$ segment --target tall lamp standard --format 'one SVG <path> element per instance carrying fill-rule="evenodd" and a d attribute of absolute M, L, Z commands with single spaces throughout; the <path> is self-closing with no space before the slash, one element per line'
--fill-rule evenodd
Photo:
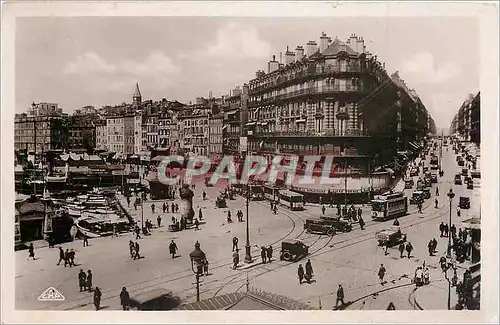
<path fill-rule="evenodd" d="M 190 253 L 191 264 L 192 270 L 196 277 L 197 302 L 201 301 L 200 300 L 199 279 L 203 271 L 203 260 L 204 262 L 206 256 L 204 252 L 201 250 L 199 242 L 198 241 L 195 243 L 195 247 L 194 251 Z"/>
<path fill-rule="evenodd" d="M 245 255 L 245 260 L 244 258 L 245 263 L 252 263 L 253 261 L 251 254 L 249 234 L 249 207 L 250 189 L 248 181 L 247 180 L 246 191 L 246 234 Z"/>
<path fill-rule="evenodd" d="M 452 223 L 451 216 L 452 218 L 452 201 L 455 195 L 455 192 L 454 194 L 452 190 L 450 187 L 449 193 L 448 191 L 447 195 L 449 198 L 450 207 L 449 214 L 449 229 L 451 229 Z M 451 230 L 448 234 L 448 240 L 447 257 L 450 258 L 451 258 Z"/>
<path fill-rule="evenodd" d="M 250 193 L 249 180 L 247 180 L 246 189 L 246 236 L 245 253 L 245 257 L 244 262 L 247 263 L 252 263 L 253 261 L 251 254 L 251 249 L 249 235 L 249 199 Z M 240 137 L 240 149 L 244 154 L 244 167 L 246 164 L 246 160 L 248 152 L 248 138 L 246 137 Z"/>

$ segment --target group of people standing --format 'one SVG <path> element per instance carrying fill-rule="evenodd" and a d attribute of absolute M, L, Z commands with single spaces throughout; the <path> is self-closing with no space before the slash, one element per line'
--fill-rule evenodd
<path fill-rule="evenodd" d="M 140 253 L 140 247 L 138 242 L 136 242 L 134 243 L 131 239 L 129 242 L 129 249 L 130 257 L 134 259 L 134 260 L 139 259 L 141 258 Z"/>
<path fill-rule="evenodd" d="M 272 246 L 266 247 L 262 246 L 261 249 L 261 256 L 263 264 L 267 263 L 268 262 L 270 263 L 272 259 L 273 251 L 273 250 Z"/>
<path fill-rule="evenodd" d="M 90 293 L 90 292 L 94 291 L 93 301 L 96 311 L 100 309 L 100 305 L 102 296 L 102 293 L 99 287 L 95 287 L 93 291 L 93 275 L 91 270 L 89 269 L 86 274 L 82 268 L 78 274 L 78 282 L 79 284 L 80 292 L 84 292 L 86 291 Z"/>
<path fill-rule="evenodd" d="M 299 264 L 297 273 L 298 271 L 299 284 L 302 284 L 303 279 L 304 280 L 308 283 L 311 283 L 311 280 L 314 275 L 313 269 L 312 266 L 310 259 L 309 258 L 305 265 L 305 273 L 304 270 L 304 266 L 303 268 L 302 264 Z"/>
<path fill-rule="evenodd" d="M 66 268 L 69 264 L 69 267 L 75 266 L 75 261 L 74 263 L 76 253 L 75 252 L 72 248 L 71 250 L 68 249 L 67 248 L 65 252 L 62 247 L 59 247 L 59 260 L 57 264 L 58 267 L 62 261 L 64 261 L 64 265 Z"/>

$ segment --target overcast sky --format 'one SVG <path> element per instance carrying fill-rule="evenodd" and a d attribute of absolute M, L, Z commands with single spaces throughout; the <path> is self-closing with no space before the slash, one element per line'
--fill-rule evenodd
<path fill-rule="evenodd" d="M 68 113 L 87 105 L 118 104 L 131 101 L 135 82 L 139 82 L 143 98 L 157 100 L 163 98 L 188 102 L 199 96 L 207 97 L 210 90 L 216 96 L 227 94 L 229 90 L 252 79 L 257 69 L 265 69 L 271 56 L 285 51 L 287 46 L 294 50 L 297 45 L 305 46 L 308 40 L 319 40 L 322 30 L 333 38 L 337 37 L 345 41 L 351 33 L 364 37 L 366 48 L 384 62 L 389 73 L 398 70 L 409 87 L 416 90 L 439 127 L 448 128 L 452 118 L 468 94 L 479 91 L 479 26 L 476 18 L 337 18 L 247 18 L 189 17 L 86 17 L 82 18 L 18 18 L 16 26 L 16 112 L 24 112 L 31 102 L 56 102 Z"/>

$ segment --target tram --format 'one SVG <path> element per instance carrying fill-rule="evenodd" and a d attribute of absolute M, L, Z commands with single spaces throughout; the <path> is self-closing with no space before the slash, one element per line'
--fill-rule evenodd
<path fill-rule="evenodd" d="M 300 194 L 292 191 L 286 190 L 281 190 L 279 193 L 279 204 L 288 208 L 291 210 L 303 210 L 304 206 L 304 200 L 303 195 Z"/>
<path fill-rule="evenodd" d="M 270 201 L 276 201 L 279 197 L 279 187 L 273 186 L 275 185 L 265 184 L 263 187 L 264 194 L 265 198 L 266 199 Z"/>
<path fill-rule="evenodd" d="M 385 195 L 375 197 L 375 199 L 371 201 L 371 205 L 372 209 L 371 215 L 374 220 L 385 220 L 394 218 L 406 215 L 408 208 L 408 200 L 402 191 L 398 193 L 396 193 Z"/>

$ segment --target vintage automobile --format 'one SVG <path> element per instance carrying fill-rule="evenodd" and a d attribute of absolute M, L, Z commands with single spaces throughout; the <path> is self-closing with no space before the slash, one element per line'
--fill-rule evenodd
<path fill-rule="evenodd" d="M 305 223 L 304 226 L 306 233 L 316 233 L 318 234 L 332 236 L 336 234 L 336 230 L 332 223 L 325 220 L 321 218 L 308 218 Z"/>
<path fill-rule="evenodd" d="M 463 164 L 465 164 L 463 159 L 458 161 L 458 166 L 462 166 L 461 167 L 465 165 Z"/>
<path fill-rule="evenodd" d="M 331 224 L 337 231 L 348 232 L 352 231 L 352 226 L 350 222 L 341 218 L 324 217 L 320 217 L 320 219 L 327 223 Z"/>
<path fill-rule="evenodd" d="M 454 182 L 455 185 L 462 185 L 462 181 L 461 176 L 462 175 L 459 174 L 455 175 Z"/>
<path fill-rule="evenodd" d="M 129 300 L 132 310 L 141 310 L 155 311 L 174 310 L 180 305 L 181 301 L 179 297 L 173 296 L 171 291 L 161 288 L 157 288 L 141 293 L 137 295 L 132 295 Z"/>
<path fill-rule="evenodd" d="M 405 189 L 412 189 L 414 184 L 414 183 L 413 179 L 406 179 L 404 180 L 405 184 Z"/>
<path fill-rule="evenodd" d="M 424 173 L 428 171 L 429 169 L 429 167 L 428 166 L 424 166 L 423 169 L 423 171 Z"/>
<path fill-rule="evenodd" d="M 431 183 L 437 183 L 438 181 L 438 179 L 437 174 L 432 174 L 430 178 L 431 179 Z"/>
<path fill-rule="evenodd" d="M 223 198 L 219 196 L 220 197 L 217 197 L 215 204 L 217 208 L 226 208 L 227 206 L 226 200 Z"/>
<path fill-rule="evenodd" d="M 175 232 L 180 231 L 180 227 L 179 223 L 174 223 L 176 224 L 170 224 L 168 227 L 168 231 L 173 232 Z"/>
<path fill-rule="evenodd" d="M 474 183 L 473 183 L 472 179 L 468 181 L 467 184 L 467 189 L 474 189 Z"/>
<path fill-rule="evenodd" d="M 481 178 L 481 174 L 479 170 L 472 170 L 471 173 L 471 177 L 474 178 Z"/>
<path fill-rule="evenodd" d="M 468 197 L 460 197 L 459 202 L 459 208 L 464 209 L 469 209 L 470 207 L 470 198 Z"/>
<path fill-rule="evenodd" d="M 469 172 L 467 168 L 463 168 L 461 172 L 462 176 L 468 176 L 468 172 Z"/>
<path fill-rule="evenodd" d="M 410 171 L 410 177 L 418 176 L 419 173 L 418 168 L 411 168 Z"/>
<path fill-rule="evenodd" d="M 282 246 L 280 254 L 280 260 L 283 260 L 291 262 L 295 262 L 299 260 L 308 255 L 308 251 L 309 247 L 302 242 L 298 240 L 289 239 L 291 240 L 286 240 L 282 242 Z"/>
<path fill-rule="evenodd" d="M 424 199 L 428 199 L 431 198 L 430 187 L 423 187 L 425 188 L 421 188 L 420 190 L 422 193 L 422 195 Z"/>
<path fill-rule="evenodd" d="M 423 192 L 421 191 L 415 191 L 412 193 L 412 197 L 410 199 L 410 204 L 416 204 L 423 203 L 424 199 L 423 196 Z"/>
<path fill-rule="evenodd" d="M 378 242 L 379 246 L 393 246 L 401 243 L 406 241 L 406 234 L 403 234 L 399 226 L 394 226 L 394 225 L 390 227 L 391 228 L 376 233 L 375 236 Z"/>

